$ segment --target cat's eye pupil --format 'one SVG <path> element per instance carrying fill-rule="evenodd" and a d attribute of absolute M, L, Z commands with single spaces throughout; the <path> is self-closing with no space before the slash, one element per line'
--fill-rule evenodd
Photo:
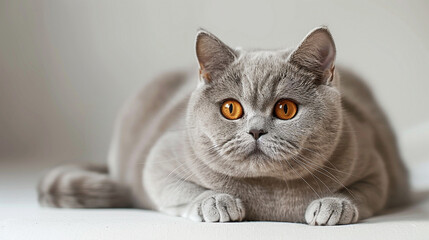
<path fill-rule="evenodd" d="M 228 105 L 230 113 L 232 114 L 233 110 L 233 104 L 229 104 L 229 107 Z"/>
<path fill-rule="evenodd" d="M 288 109 L 287 105 L 283 105 L 282 108 L 283 106 L 283 110 L 286 115 L 288 111 Z"/>

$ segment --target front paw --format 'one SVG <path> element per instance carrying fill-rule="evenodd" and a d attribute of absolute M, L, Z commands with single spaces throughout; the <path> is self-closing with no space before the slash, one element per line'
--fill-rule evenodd
<path fill-rule="evenodd" d="M 196 200 L 192 205 L 186 216 L 190 219 L 196 221 L 217 222 L 243 221 L 245 214 L 245 210 L 241 200 L 228 194 L 214 193 Z"/>
<path fill-rule="evenodd" d="M 358 218 L 358 211 L 356 207 L 352 202 L 348 200 L 343 198 L 332 197 L 322 198 L 314 201 L 308 206 L 305 215 L 306 222 L 310 225 L 327 225 L 348 224 L 357 222 Z"/>

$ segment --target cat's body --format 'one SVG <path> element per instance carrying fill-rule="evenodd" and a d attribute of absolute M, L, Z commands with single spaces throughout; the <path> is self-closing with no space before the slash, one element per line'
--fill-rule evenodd
<path fill-rule="evenodd" d="M 311 33 L 296 51 L 246 51 L 229 49 L 210 34 L 204 33 L 201 45 L 210 44 L 209 48 L 197 54 L 200 62 L 200 82 L 195 71 L 173 73 L 162 77 L 147 85 L 126 104 L 118 119 L 109 155 L 109 175 L 95 175 L 106 184 L 113 185 L 115 194 L 108 199 L 116 199 L 126 195 L 131 199 L 122 205 L 156 210 L 201 221 L 223 221 L 258 220 L 302 222 L 319 225 L 347 224 L 369 217 L 387 207 L 400 205 L 408 200 L 408 183 L 406 171 L 400 159 L 393 134 L 383 114 L 366 86 L 352 74 L 335 68 L 331 65 L 321 71 L 306 71 L 309 66 L 301 67 L 300 62 L 308 64 L 307 54 L 300 55 L 305 49 L 307 43 L 315 44 Z M 100 205 L 70 200 L 62 204 L 49 204 L 52 200 L 44 201 L 43 196 L 61 190 L 51 182 L 62 181 L 57 170 L 41 182 L 40 190 L 44 204 L 65 207 L 99 207 Z M 298 114 L 290 120 L 281 120 L 273 117 L 273 105 L 281 98 L 292 99 L 298 103 Z M 240 119 L 230 120 L 222 117 L 218 105 L 230 98 L 238 100 L 243 106 L 244 114 Z M 88 181 L 96 181 L 83 171 L 64 184 L 69 193 L 74 191 L 71 183 L 86 177 Z M 246 132 L 255 126 L 265 131 L 262 137 L 253 138 Z M 214 65 L 210 58 L 205 59 L 204 53 L 223 59 Z M 323 27 L 312 34 L 325 34 Z M 219 44 L 221 50 L 213 51 Z M 218 66 L 231 65 L 228 69 Z M 316 80 L 325 82 L 315 84 Z"/>

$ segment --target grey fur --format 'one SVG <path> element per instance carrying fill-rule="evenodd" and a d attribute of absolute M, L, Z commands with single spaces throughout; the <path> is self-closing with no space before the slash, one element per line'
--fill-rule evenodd
<path fill-rule="evenodd" d="M 347 71 L 336 69 L 334 63 L 336 50 L 331 34 L 323 27 L 312 31 L 295 50 L 268 51 L 233 49 L 227 46 L 212 34 L 202 30 L 198 33 L 196 47 L 200 68 L 200 80 L 196 81 L 196 71 L 176 73 L 164 76 L 148 85 L 127 103 L 120 115 L 116 126 L 109 156 L 110 184 L 128 187 L 133 205 L 199 221 L 216 222 L 252 220 L 303 222 L 314 225 L 348 224 L 370 217 L 388 207 L 397 206 L 407 202 L 409 189 L 406 171 L 400 159 L 393 134 L 386 119 L 366 86 L 358 78 Z M 290 120 L 281 120 L 273 117 L 273 108 L 278 99 L 291 99 L 298 103 L 298 114 Z M 232 98 L 238 100 L 244 108 L 243 118 L 229 121 L 220 114 L 220 107 L 223 101 Z M 264 129 L 267 133 L 256 140 L 248 133 L 250 129 Z"/>

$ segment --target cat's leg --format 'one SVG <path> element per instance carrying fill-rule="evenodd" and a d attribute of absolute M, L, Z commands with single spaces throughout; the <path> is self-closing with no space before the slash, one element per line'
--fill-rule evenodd
<path fill-rule="evenodd" d="M 158 196 L 161 203 L 159 207 L 159 211 L 172 215 L 184 217 L 195 221 L 216 222 L 243 221 L 245 214 L 244 207 L 240 199 L 230 195 L 209 190 L 190 182 L 183 182 L 177 179 L 178 184 L 170 184 L 164 187 L 163 194 Z M 175 188 L 181 188 L 178 190 Z"/>
<path fill-rule="evenodd" d="M 383 208 L 387 200 L 388 178 L 382 161 L 378 154 L 374 154 L 373 159 L 377 163 L 363 179 L 357 181 L 351 185 L 330 196 L 315 200 L 310 203 L 305 213 L 305 219 L 308 224 L 313 225 L 327 225 L 348 224 L 357 222 L 359 220 L 365 219 L 374 215 L 375 213 Z"/>
<path fill-rule="evenodd" d="M 164 136 L 155 146 L 148 157 L 146 165 L 143 174 L 143 184 L 146 192 L 158 211 L 171 215 L 184 217 L 195 221 L 216 222 L 241 221 L 245 218 L 245 212 L 243 204 L 241 200 L 231 195 L 210 190 L 199 185 L 193 180 L 193 174 L 186 165 L 183 160 L 184 154 L 179 150 L 173 153 L 172 149 L 184 149 L 172 142 L 176 138 L 170 134 L 168 136 Z"/>

